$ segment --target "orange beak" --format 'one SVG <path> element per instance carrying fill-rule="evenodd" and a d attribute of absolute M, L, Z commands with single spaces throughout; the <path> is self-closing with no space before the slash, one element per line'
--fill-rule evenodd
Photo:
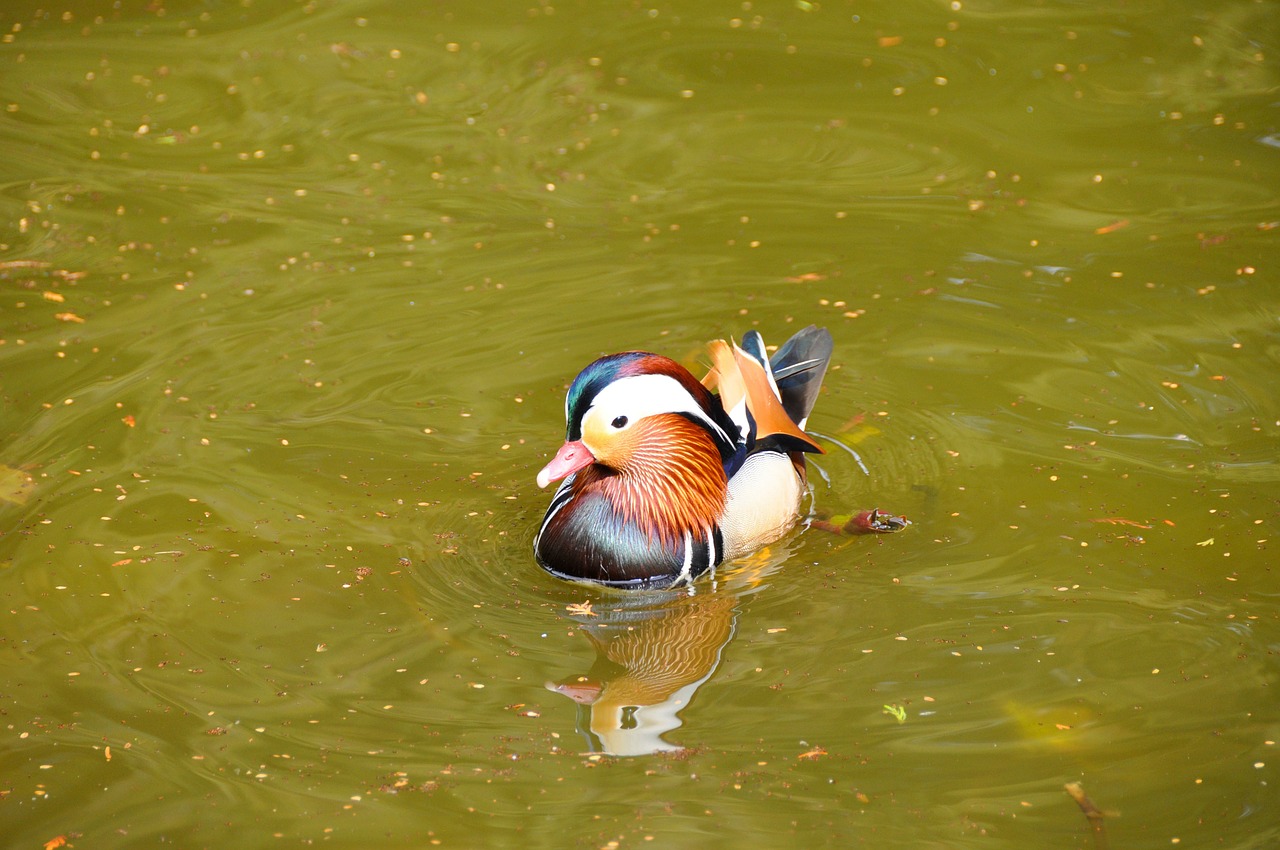
<path fill-rule="evenodd" d="M 564 443 L 553 458 L 539 473 L 537 477 L 537 483 L 540 488 L 544 488 L 551 482 L 560 480 L 594 462 L 595 458 L 581 441 L 574 441 Z"/>

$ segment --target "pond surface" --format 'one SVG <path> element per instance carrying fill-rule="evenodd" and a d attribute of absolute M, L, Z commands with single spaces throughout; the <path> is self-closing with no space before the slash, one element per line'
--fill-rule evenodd
<path fill-rule="evenodd" d="M 1272 542 L 1280 512 L 1280 100 L 1274 3 L 780 2 L 710 3 L 70 2 L 50 7 L 16 0 L 0 11 L 0 758 L 0 830 L 9 846 L 152 847 L 727 847 L 1024 848 L 1273 847 L 1280 843 L 1280 581 Z M 836 519 L 876 506 L 913 520 L 899 535 L 849 538 L 809 526 L 686 595 L 607 593 L 554 580 L 534 563 L 530 544 L 549 497 L 533 479 L 563 438 L 563 391 L 581 366 L 608 350 L 650 348 L 699 368 L 705 341 L 757 328 L 775 345 L 809 322 L 831 329 L 837 353 L 810 425 L 828 451 L 811 466 L 812 518 Z"/>

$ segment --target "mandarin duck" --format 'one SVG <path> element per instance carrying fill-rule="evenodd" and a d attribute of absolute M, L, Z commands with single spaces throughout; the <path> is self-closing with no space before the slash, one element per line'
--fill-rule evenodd
<path fill-rule="evenodd" d="M 818 394 L 834 345 L 827 330 L 810 325 L 787 341 L 770 360 L 759 332 L 748 332 L 739 346 L 721 340 L 710 344 L 712 368 L 701 382 L 676 361 L 650 352 L 630 351 L 601 357 L 580 372 L 570 386 L 565 401 L 567 441 L 536 477 L 539 488 L 561 479 L 533 543 L 537 561 L 554 576 L 622 588 L 661 588 L 688 585 L 726 560 L 745 555 L 783 536 L 795 523 L 807 487 L 804 454 L 824 451 L 803 429 Z M 871 511 L 868 530 L 882 530 L 884 515 Z"/>

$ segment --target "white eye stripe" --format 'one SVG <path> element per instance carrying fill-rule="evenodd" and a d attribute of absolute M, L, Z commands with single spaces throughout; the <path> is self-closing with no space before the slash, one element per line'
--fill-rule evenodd
<path fill-rule="evenodd" d="M 681 383 L 670 376 L 658 374 L 644 374 L 620 379 L 611 383 L 598 393 L 584 418 L 591 415 L 601 416 L 608 423 L 620 416 L 625 416 L 630 424 L 649 416 L 664 413 L 682 413 L 691 415 L 705 423 L 727 442 L 733 442 L 720 426 L 706 414 L 697 401 Z"/>

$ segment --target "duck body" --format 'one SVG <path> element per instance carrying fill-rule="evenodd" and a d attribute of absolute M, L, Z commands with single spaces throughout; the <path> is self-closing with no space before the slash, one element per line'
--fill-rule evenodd
<path fill-rule="evenodd" d="M 759 333 L 749 332 L 740 347 L 720 340 L 710 345 L 713 367 L 701 383 L 679 363 L 659 355 L 636 351 L 605 356 L 586 367 L 571 384 L 566 399 L 566 442 L 538 476 L 539 487 L 561 480 L 533 545 L 538 562 L 555 576 L 624 588 L 660 588 L 689 584 L 727 559 L 745 555 L 781 536 L 794 525 L 807 486 L 803 453 L 823 451 L 803 430 L 830 359 L 833 344 L 827 330 L 811 326 L 797 333 L 769 360 Z"/>

